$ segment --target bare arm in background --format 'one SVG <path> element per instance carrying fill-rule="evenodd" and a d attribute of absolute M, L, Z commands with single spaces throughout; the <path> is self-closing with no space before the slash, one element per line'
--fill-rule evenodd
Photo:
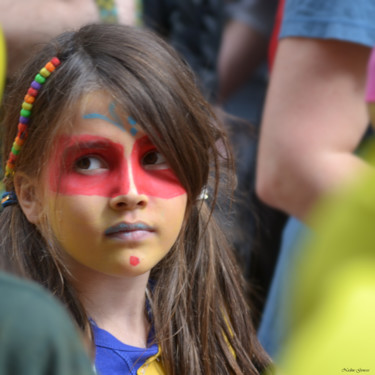
<path fill-rule="evenodd" d="M 273 0 L 241 0 L 234 3 L 229 2 L 226 7 L 227 22 L 223 32 L 221 46 L 218 59 L 219 86 L 218 99 L 220 103 L 224 102 L 248 80 L 262 62 L 266 61 L 268 49 L 268 43 L 272 30 L 277 6 L 277 2 Z"/>
<path fill-rule="evenodd" d="M 218 99 L 220 103 L 224 102 L 245 82 L 249 79 L 261 62 L 265 61 L 267 56 L 268 38 L 249 25 L 241 21 L 235 20 L 230 20 L 226 26 L 224 31 L 218 60 L 219 88 Z"/>
<path fill-rule="evenodd" d="M 85 24 L 99 22 L 99 12 L 94 0 L 0 0 L 0 23 L 2 26 L 7 45 L 8 71 L 8 76 L 13 74 L 18 68 L 33 52 L 35 48 L 64 31 L 77 28 Z M 116 3 L 118 11 L 119 23 L 134 24 L 135 20 L 134 0 L 117 0 Z"/>
<path fill-rule="evenodd" d="M 361 139 L 369 122 L 364 96 L 365 92 L 366 70 L 370 49 L 354 43 L 300 38 L 286 38 L 280 40 L 268 91 L 261 129 L 260 144 L 257 169 L 257 192 L 260 198 L 270 205 L 282 210 L 303 221 L 317 199 L 329 192 L 359 171 L 368 166 L 353 153 Z"/>

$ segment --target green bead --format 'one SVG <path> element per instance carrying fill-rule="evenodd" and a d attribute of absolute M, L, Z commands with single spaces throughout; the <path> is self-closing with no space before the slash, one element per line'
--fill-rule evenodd
<path fill-rule="evenodd" d="M 46 81 L 46 77 L 45 79 L 42 75 L 38 74 L 35 77 L 35 81 L 41 84 L 44 84 Z"/>
<path fill-rule="evenodd" d="M 29 110 L 23 109 L 22 108 L 20 112 L 21 116 L 26 117 L 30 117 L 31 115 L 31 111 Z"/>
<path fill-rule="evenodd" d="M 11 150 L 11 151 L 14 155 L 18 155 L 20 151 L 20 149 L 17 149 L 13 146 Z"/>

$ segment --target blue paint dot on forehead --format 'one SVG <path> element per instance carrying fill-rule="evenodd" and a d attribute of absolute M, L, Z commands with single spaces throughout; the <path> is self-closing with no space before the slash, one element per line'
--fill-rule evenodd
<path fill-rule="evenodd" d="M 137 123 L 135 119 L 130 116 L 128 116 L 128 123 L 133 126 L 137 124 L 135 123 Z"/>
<path fill-rule="evenodd" d="M 134 136 L 137 134 L 138 130 L 135 128 L 131 128 L 130 131 L 131 135 Z"/>
<path fill-rule="evenodd" d="M 130 116 L 128 116 L 127 121 L 128 119 L 128 123 L 132 126 L 130 130 L 131 135 L 135 136 L 138 131 L 135 127 L 135 126 L 137 123 L 135 119 Z"/>

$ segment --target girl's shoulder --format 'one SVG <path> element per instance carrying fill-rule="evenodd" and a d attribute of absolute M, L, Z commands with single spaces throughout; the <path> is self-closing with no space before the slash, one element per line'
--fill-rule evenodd
<path fill-rule="evenodd" d="M 114 375 L 127 374 L 136 375 L 140 374 L 145 375 L 160 375 L 165 374 L 161 359 L 161 351 L 160 346 L 156 343 L 150 343 L 150 346 L 146 348 L 140 348 L 128 345 L 122 342 L 110 333 L 105 330 L 100 328 L 91 321 L 96 348 L 95 366 L 100 375 Z"/>

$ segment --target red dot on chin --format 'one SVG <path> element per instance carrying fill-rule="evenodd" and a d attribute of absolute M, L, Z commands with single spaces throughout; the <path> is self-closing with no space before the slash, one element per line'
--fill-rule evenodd
<path fill-rule="evenodd" d="M 139 258 L 135 256 L 131 256 L 130 259 L 130 264 L 133 266 L 137 266 L 139 264 L 140 260 Z"/>

